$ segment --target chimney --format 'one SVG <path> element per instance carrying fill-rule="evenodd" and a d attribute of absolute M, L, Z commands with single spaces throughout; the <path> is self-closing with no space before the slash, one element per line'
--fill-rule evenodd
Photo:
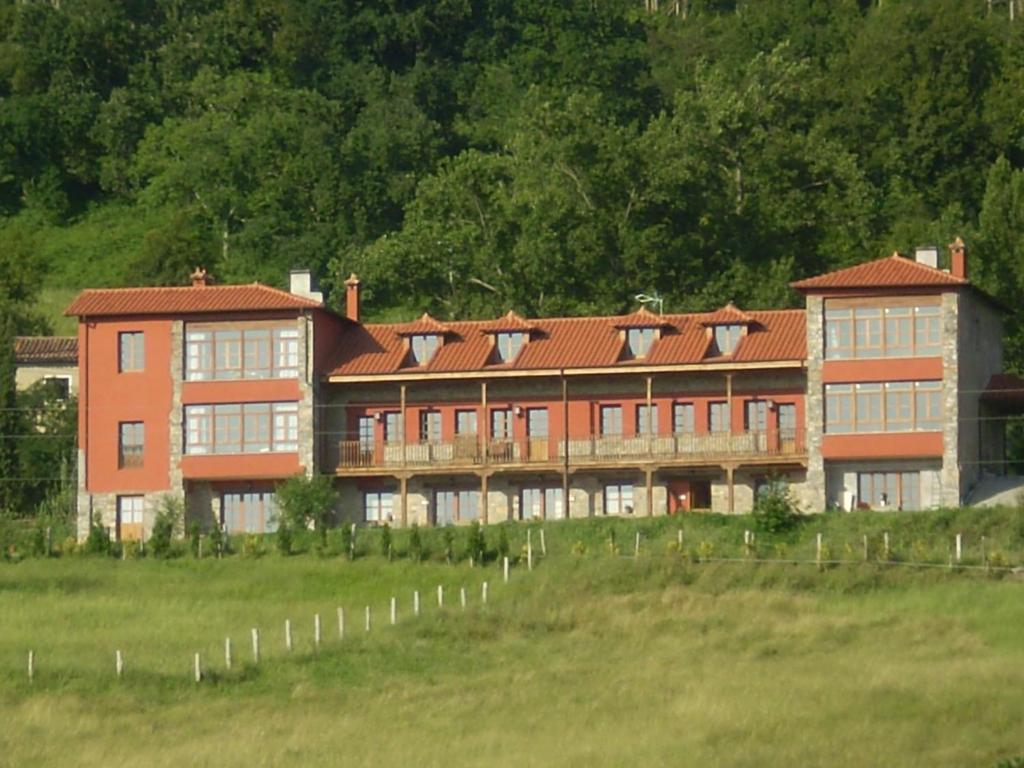
<path fill-rule="evenodd" d="M 346 317 L 356 323 L 360 322 L 360 281 L 353 272 L 345 282 L 346 290 Z"/>
<path fill-rule="evenodd" d="M 311 273 L 309 269 L 295 269 L 290 271 L 290 293 L 299 296 L 321 302 L 323 301 L 323 297 L 322 293 L 313 289 L 313 282 Z"/>
<path fill-rule="evenodd" d="M 209 276 L 206 270 L 200 267 L 197 267 L 190 276 L 192 287 L 205 287 L 212 284 L 213 280 L 211 276 Z"/>
<path fill-rule="evenodd" d="M 938 269 L 938 262 L 939 250 L 937 246 L 921 246 L 915 249 L 915 259 L 917 263 L 928 266 L 934 269 Z"/>
<path fill-rule="evenodd" d="M 948 247 L 950 251 L 950 271 L 951 275 L 965 280 L 968 279 L 967 248 L 962 240 L 958 235 Z"/>

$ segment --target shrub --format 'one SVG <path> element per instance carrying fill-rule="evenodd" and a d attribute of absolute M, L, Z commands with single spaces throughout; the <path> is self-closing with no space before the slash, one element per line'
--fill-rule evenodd
<path fill-rule="evenodd" d="M 110 553 L 111 545 L 110 536 L 107 529 L 99 522 L 94 521 L 90 526 L 89 533 L 81 548 L 83 553 L 92 555 L 97 554 L 105 555 Z"/>
<path fill-rule="evenodd" d="M 180 499 L 166 495 L 161 499 L 160 508 L 155 517 L 149 544 L 153 555 L 158 558 L 169 557 L 172 553 L 172 538 L 183 516 L 183 505 Z"/>
<path fill-rule="evenodd" d="M 217 557 L 221 557 L 228 551 L 228 539 L 221 525 L 215 521 L 209 533 L 209 539 L 212 552 Z"/>
<path fill-rule="evenodd" d="M 576 556 L 581 556 L 585 555 L 587 551 L 587 547 L 585 543 L 581 540 L 576 540 L 573 544 L 571 550 L 572 554 Z M 671 542 L 674 544 L 676 542 Z"/>
<path fill-rule="evenodd" d="M 275 539 L 276 546 L 279 553 L 284 556 L 288 556 L 292 553 L 293 533 L 290 521 L 284 520 L 279 521 Z"/>
<path fill-rule="evenodd" d="M 198 521 L 194 520 L 189 523 L 187 530 L 187 534 L 189 539 L 189 548 L 191 553 L 194 558 L 200 558 L 200 545 L 201 529 Z"/>
<path fill-rule="evenodd" d="M 389 525 L 385 524 L 381 530 L 380 544 L 381 548 L 381 554 L 391 560 L 393 544 L 391 531 Z"/>
<path fill-rule="evenodd" d="M 348 525 L 341 525 L 341 543 L 342 549 L 351 561 L 355 556 L 355 544 L 353 527 Z"/>
<path fill-rule="evenodd" d="M 447 563 L 450 564 L 454 561 L 454 543 L 455 535 L 453 527 L 449 525 L 445 527 L 442 533 L 442 538 L 444 546 L 444 555 Z"/>
<path fill-rule="evenodd" d="M 410 532 L 408 551 L 409 557 L 416 562 L 420 562 L 423 557 L 423 545 L 418 525 L 412 524 Z"/>
<path fill-rule="evenodd" d="M 275 492 L 276 501 L 282 513 L 281 527 L 285 527 L 285 523 L 298 527 L 312 526 L 319 534 L 322 547 L 326 547 L 328 522 L 337 497 L 330 478 L 325 476 L 308 477 L 300 475 L 290 478 L 278 486 Z"/>
<path fill-rule="evenodd" d="M 753 512 L 754 525 L 756 530 L 771 534 L 784 532 L 793 528 L 799 520 L 798 510 L 790 495 L 788 488 L 783 482 L 774 480 L 769 482 L 767 486 L 760 491 L 756 500 Z"/>
<path fill-rule="evenodd" d="M 715 552 L 715 547 L 713 542 L 705 539 L 700 542 L 698 546 L 698 555 L 703 560 L 709 559 L 713 557 Z"/>
<path fill-rule="evenodd" d="M 266 552 L 264 537 L 257 534 L 248 534 L 243 538 L 242 549 L 243 556 L 253 558 L 258 558 L 263 556 Z"/>
<path fill-rule="evenodd" d="M 499 526 L 498 531 L 498 540 L 496 548 L 497 554 L 500 559 L 508 557 L 510 548 L 506 526 Z"/>
<path fill-rule="evenodd" d="M 466 556 L 477 564 L 483 564 L 485 555 L 486 543 L 482 529 L 478 522 L 473 521 L 467 529 L 466 534 Z"/>

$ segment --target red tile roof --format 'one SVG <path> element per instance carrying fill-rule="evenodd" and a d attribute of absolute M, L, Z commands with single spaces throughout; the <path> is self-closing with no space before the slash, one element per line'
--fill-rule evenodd
<path fill-rule="evenodd" d="M 338 340 L 336 357 L 327 374 L 334 376 L 365 376 L 420 372 L 428 373 L 449 373 L 510 370 L 557 370 L 563 368 L 629 367 L 692 364 L 708 361 L 750 363 L 784 361 L 803 361 L 806 357 L 805 313 L 802 309 L 747 312 L 753 327 L 742 339 L 731 357 L 706 358 L 710 340 L 703 324 L 706 314 L 651 316 L 663 326 L 662 334 L 645 358 L 631 359 L 623 355 L 622 323 L 634 315 L 603 317 L 556 318 L 529 320 L 535 331 L 512 363 L 495 363 L 492 356 L 493 348 L 485 330 L 494 321 L 465 321 L 448 323 L 446 341 L 425 366 L 410 365 L 403 337 L 409 324 L 348 325 Z"/>
<path fill-rule="evenodd" d="M 791 283 L 792 288 L 802 291 L 812 291 L 820 289 L 868 288 L 885 287 L 899 288 L 906 287 L 938 287 L 966 285 L 968 281 L 943 271 L 917 262 L 894 253 L 892 256 L 875 260 L 832 272 Z"/>
<path fill-rule="evenodd" d="M 64 314 L 72 316 L 156 315 L 246 311 L 296 310 L 323 307 L 321 302 L 257 283 L 245 285 L 122 288 L 118 289 L 88 289 L 81 292 Z"/>
<path fill-rule="evenodd" d="M 420 335 L 432 335 L 445 334 L 449 332 L 449 328 L 436 320 L 427 313 L 424 313 L 418 320 L 403 324 L 398 327 L 397 332 L 401 336 Z"/>
<path fill-rule="evenodd" d="M 662 315 L 656 315 L 652 313 L 643 306 L 640 309 L 628 315 L 618 317 L 615 322 L 615 327 L 620 328 L 645 328 L 659 327 L 666 324 Z"/>
<path fill-rule="evenodd" d="M 514 311 L 510 310 L 507 314 L 495 320 L 481 326 L 480 330 L 484 333 L 493 333 L 523 331 L 526 332 L 531 331 L 536 327 L 527 321 Z"/>
<path fill-rule="evenodd" d="M 721 308 L 711 313 L 706 313 L 702 322 L 706 325 L 722 325 L 727 324 L 746 325 L 751 323 L 752 319 L 750 315 L 739 310 L 731 301 Z"/>
<path fill-rule="evenodd" d="M 40 337 L 15 337 L 15 360 L 17 364 L 77 364 L 78 337 Z"/>

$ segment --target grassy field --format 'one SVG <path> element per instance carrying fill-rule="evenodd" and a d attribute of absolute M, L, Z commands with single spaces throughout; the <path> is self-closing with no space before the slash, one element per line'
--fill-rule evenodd
<path fill-rule="evenodd" d="M 355 561 L 313 555 L 122 561 L 104 558 L 31 559 L 0 568 L 0 765 L 235 765 L 342 764 L 365 765 L 594 764 L 992 766 L 1024 752 L 1024 582 L 975 570 L 915 569 L 871 562 L 826 568 L 778 563 L 697 562 L 669 546 L 679 523 L 594 522 L 545 525 L 549 553 L 530 574 L 521 563 L 504 586 L 499 568 L 437 563 L 439 535 L 431 531 L 435 560 L 418 564 L 369 554 Z M 640 558 L 609 552 L 607 532 L 614 526 L 622 543 L 639 527 L 645 536 Z M 1012 550 L 1015 517 L 1009 513 L 990 532 Z M 261 627 L 263 659 L 257 667 L 250 658 L 249 629 Z M 203 656 L 207 679 L 198 687 L 189 679 L 194 652 Z M 723 545 L 735 538 L 737 521 L 702 521 L 723 534 Z M 312 646 L 313 613 L 323 614 L 324 642 L 318 653 Z M 36 681 L 28 684 L 24 663 L 30 647 L 38 656 Z M 234 638 L 234 669 L 224 670 L 223 640 Z M 284 619 L 295 625 L 295 651 L 284 650 Z M 909 541 L 940 524 L 910 521 Z M 387 625 L 390 596 L 399 597 L 399 625 Z M 346 607 L 347 636 L 338 640 L 336 607 Z M 125 652 L 125 678 L 114 677 L 114 649 Z M 411 616 L 412 589 L 422 591 L 423 616 Z M 791 546 L 801 551 L 810 531 L 791 535 Z M 364 606 L 372 606 L 373 630 L 363 632 Z M 437 608 L 436 585 L 445 584 L 448 605 Z M 480 583 L 490 581 L 490 603 L 480 605 Z M 524 527 L 509 526 L 515 552 Z M 458 588 L 466 586 L 469 607 L 459 608 Z M 986 521 L 969 517 L 946 522 L 976 526 Z"/>

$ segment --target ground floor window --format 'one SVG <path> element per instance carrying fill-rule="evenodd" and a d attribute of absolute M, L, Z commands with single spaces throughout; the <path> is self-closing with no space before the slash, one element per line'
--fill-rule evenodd
<path fill-rule="evenodd" d="M 124 541 L 141 539 L 143 521 L 144 497 L 140 495 L 132 495 L 130 496 L 118 496 L 116 501 L 117 505 L 117 529 L 118 539 Z"/>
<path fill-rule="evenodd" d="M 918 510 L 920 506 L 920 473 L 916 471 L 906 471 L 902 472 L 858 472 L 858 506 L 866 506 L 879 509 L 891 508 L 907 510 Z"/>
<path fill-rule="evenodd" d="M 632 515 L 634 510 L 634 486 L 630 483 L 615 483 L 604 485 L 604 510 L 606 515 Z"/>
<path fill-rule="evenodd" d="M 533 518 L 561 519 L 564 515 L 562 488 L 558 487 L 541 488 L 537 487 L 526 487 L 521 490 L 520 499 L 520 517 L 525 520 Z"/>
<path fill-rule="evenodd" d="M 458 521 L 476 520 L 479 516 L 480 496 L 480 490 L 469 490 L 448 489 L 435 491 L 434 524 L 440 526 L 452 524 Z"/>
<path fill-rule="evenodd" d="M 251 492 L 226 492 L 222 494 L 222 521 L 227 532 L 231 534 L 248 533 L 271 533 L 277 530 L 277 514 L 274 493 L 266 491 L 255 491 Z"/>
<path fill-rule="evenodd" d="M 364 519 L 369 523 L 389 523 L 393 521 L 393 502 L 394 496 L 391 491 L 368 491 L 363 494 L 364 508 Z"/>

